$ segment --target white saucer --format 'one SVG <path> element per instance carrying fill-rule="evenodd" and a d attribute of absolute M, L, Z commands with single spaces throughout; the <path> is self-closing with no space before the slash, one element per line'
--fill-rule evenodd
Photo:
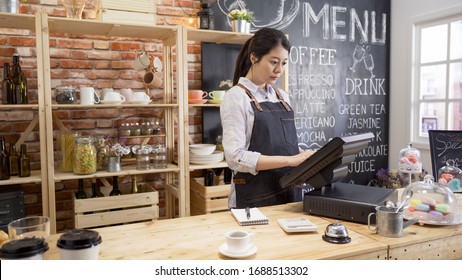
<path fill-rule="evenodd" d="M 127 103 L 132 104 L 147 104 L 151 103 L 152 100 L 129 100 L 131 101 L 127 101 Z"/>
<path fill-rule="evenodd" d="M 208 102 L 212 104 L 221 104 L 223 100 L 217 100 L 209 99 Z"/>
<path fill-rule="evenodd" d="M 124 101 L 118 100 L 101 100 L 100 103 L 103 104 L 120 104 Z"/>
<path fill-rule="evenodd" d="M 219 252 L 225 256 L 232 258 L 245 258 L 250 256 L 256 253 L 257 252 L 257 248 L 253 243 L 252 245 L 247 251 L 240 253 L 229 252 L 228 249 L 228 248 L 226 243 L 222 243 L 219 248 Z"/>

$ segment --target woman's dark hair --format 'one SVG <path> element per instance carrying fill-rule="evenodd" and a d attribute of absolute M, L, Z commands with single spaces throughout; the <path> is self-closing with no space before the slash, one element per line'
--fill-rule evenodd
<path fill-rule="evenodd" d="M 256 57 L 258 62 L 264 55 L 269 53 L 274 47 L 280 45 L 284 48 L 289 52 L 291 47 L 289 42 L 285 34 L 279 30 L 271 28 L 262 28 L 255 33 L 253 37 L 248 40 L 241 49 L 236 61 L 233 80 L 233 85 L 237 85 L 239 78 L 246 75 L 250 69 L 252 64 L 250 60 L 250 54 L 252 54 Z"/>

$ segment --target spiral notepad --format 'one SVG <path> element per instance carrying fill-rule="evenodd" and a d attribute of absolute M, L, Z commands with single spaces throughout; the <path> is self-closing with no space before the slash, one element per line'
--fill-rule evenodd
<path fill-rule="evenodd" d="M 257 208 L 251 208 L 249 209 L 250 213 L 250 218 L 247 218 L 247 214 L 246 209 L 231 209 L 232 215 L 241 226 L 255 225 L 259 225 L 268 224 L 269 222 L 268 218 Z"/>

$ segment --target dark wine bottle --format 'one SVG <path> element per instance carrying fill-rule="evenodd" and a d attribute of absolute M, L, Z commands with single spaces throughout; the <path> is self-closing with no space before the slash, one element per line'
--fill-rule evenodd
<path fill-rule="evenodd" d="M 91 198 L 102 197 L 104 197 L 104 195 L 100 190 L 99 185 L 98 187 L 96 182 L 92 182 L 92 193 Z"/>
<path fill-rule="evenodd" d="M 109 196 L 115 196 L 122 195 L 122 192 L 119 190 L 118 185 L 118 176 L 113 176 L 113 188 L 110 193 Z"/>
<path fill-rule="evenodd" d="M 78 189 L 76 193 L 75 194 L 76 199 L 85 199 L 87 198 L 84 188 L 83 179 L 78 179 Z"/>
<path fill-rule="evenodd" d="M 10 167 L 10 176 L 15 176 L 19 175 L 19 156 L 14 143 L 10 143 L 9 161 Z"/>
<path fill-rule="evenodd" d="M 5 146 L 5 142 L 4 137 L 0 137 L 0 180 L 6 180 L 10 178 L 9 156 L 8 152 L 6 150 Z"/>
<path fill-rule="evenodd" d="M 19 165 L 18 163 L 19 171 L 19 177 L 28 177 L 31 175 L 30 170 L 30 162 L 29 158 L 27 154 L 27 148 L 26 144 L 21 144 L 20 150 Z"/>
<path fill-rule="evenodd" d="M 2 88 L 1 86 L 2 92 L 2 103 L 5 104 L 13 104 L 13 84 L 10 77 L 10 67 L 9 63 L 4 63 L 4 74 L 2 82 Z"/>
<path fill-rule="evenodd" d="M 28 104 L 27 89 L 27 81 L 22 71 L 20 64 L 20 58 L 18 54 L 13 54 L 13 62 L 12 69 L 10 77 L 12 82 L 12 93 L 13 100 L 12 104 Z"/>

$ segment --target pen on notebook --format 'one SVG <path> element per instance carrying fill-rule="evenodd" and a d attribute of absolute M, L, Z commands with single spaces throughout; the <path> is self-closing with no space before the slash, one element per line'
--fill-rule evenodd
<path fill-rule="evenodd" d="M 251 218 L 250 209 L 249 207 L 246 207 L 246 211 L 247 219 L 249 220 Z"/>

